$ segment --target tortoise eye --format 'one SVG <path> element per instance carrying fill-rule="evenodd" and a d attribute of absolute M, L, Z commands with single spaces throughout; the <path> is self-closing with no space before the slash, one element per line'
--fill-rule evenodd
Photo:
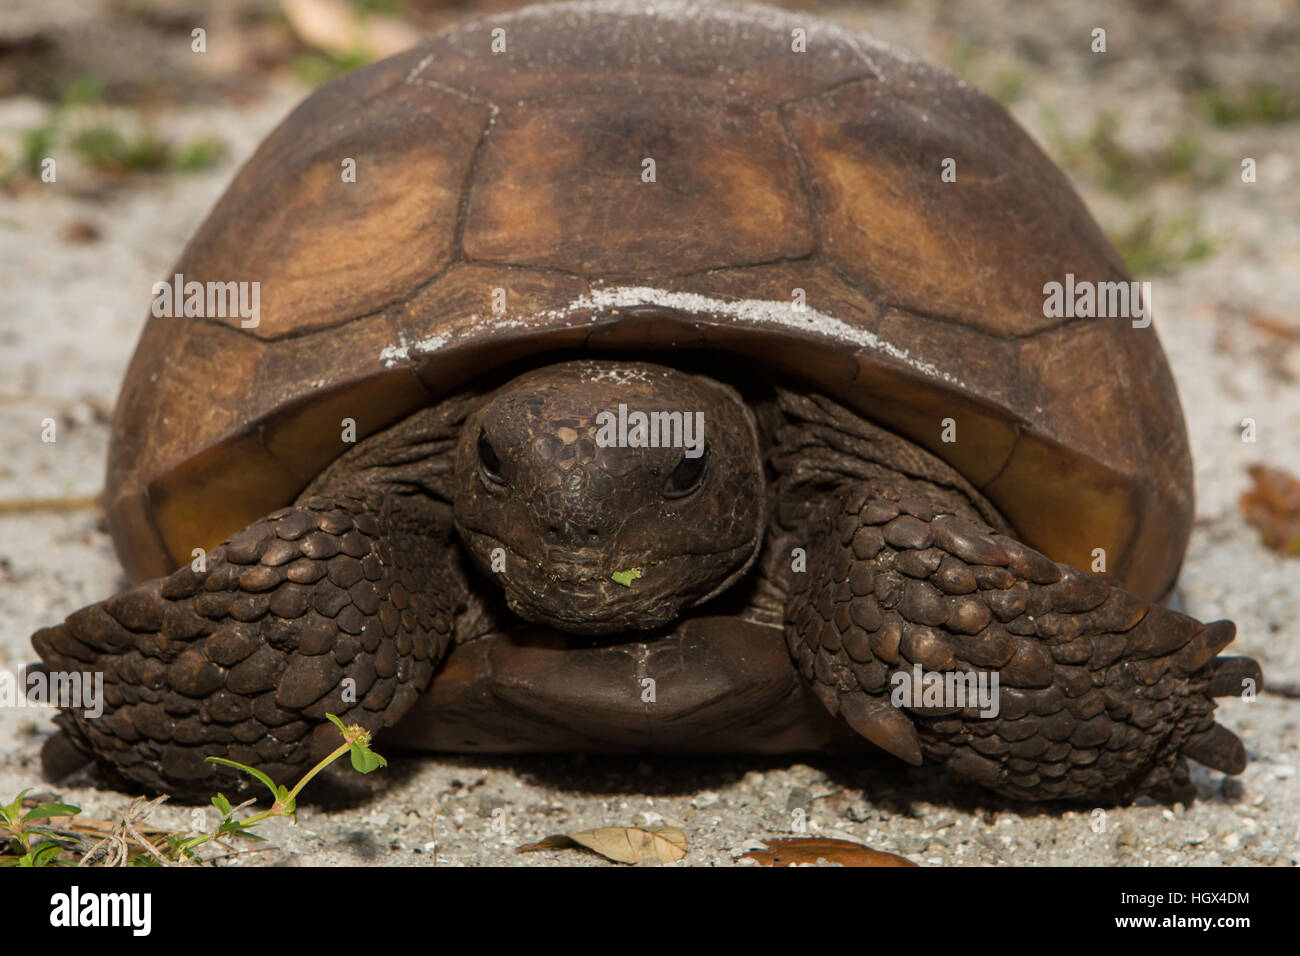
<path fill-rule="evenodd" d="M 695 492 L 701 485 L 706 471 L 709 457 L 709 448 L 706 442 L 701 454 L 696 458 L 684 457 L 669 477 L 664 495 L 669 499 L 683 498 Z"/>
<path fill-rule="evenodd" d="M 480 473 L 484 480 L 492 484 L 505 485 L 505 480 L 500 474 L 500 461 L 498 457 L 487 438 L 484 430 L 480 429 L 477 444 L 480 468 Z"/>

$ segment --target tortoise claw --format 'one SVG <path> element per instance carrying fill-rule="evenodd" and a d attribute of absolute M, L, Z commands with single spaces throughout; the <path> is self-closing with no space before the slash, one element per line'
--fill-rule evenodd
<path fill-rule="evenodd" d="M 1216 722 L 1210 729 L 1192 737 L 1183 748 L 1182 752 L 1187 756 L 1212 769 L 1217 770 L 1229 775 L 1238 775 L 1244 771 L 1248 762 L 1244 745 L 1231 731 Z"/>
<path fill-rule="evenodd" d="M 1206 692 L 1211 696 L 1217 698 L 1240 696 L 1247 688 L 1248 684 L 1257 693 L 1265 688 L 1261 666 L 1251 658 L 1236 656 L 1214 658 L 1205 666 L 1210 680 Z"/>
<path fill-rule="evenodd" d="M 877 746 L 910 764 L 918 766 L 923 762 L 920 738 L 913 722 L 884 699 L 871 698 L 859 692 L 841 693 L 839 700 L 839 714 L 851 728 Z"/>
<path fill-rule="evenodd" d="M 43 777 L 47 782 L 58 783 L 92 763 L 94 759 L 93 755 L 80 744 L 67 731 L 59 729 L 42 744 L 40 757 Z"/>

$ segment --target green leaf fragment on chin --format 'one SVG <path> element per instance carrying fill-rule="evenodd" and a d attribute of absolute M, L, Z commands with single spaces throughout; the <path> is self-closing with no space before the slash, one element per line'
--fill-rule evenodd
<path fill-rule="evenodd" d="M 642 569 L 638 568 L 632 568 L 622 571 L 618 571 L 611 574 L 611 579 L 620 584 L 626 587 L 630 587 L 631 583 L 642 576 Z"/>

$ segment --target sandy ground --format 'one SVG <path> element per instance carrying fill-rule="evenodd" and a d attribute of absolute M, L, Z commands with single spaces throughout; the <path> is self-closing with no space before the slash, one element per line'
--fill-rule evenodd
<path fill-rule="evenodd" d="M 1186 91 L 1189 76 L 1232 86 L 1297 71 L 1297 13 L 1293 3 L 1212 4 L 1105 4 L 1086 12 L 1064 1 L 1011 8 L 998 4 L 822 5 L 817 11 L 960 70 L 984 87 L 1001 86 L 1012 111 L 1071 173 L 1106 229 L 1117 236 L 1143 214 L 1164 222 L 1193 215 L 1213 247 L 1204 259 L 1173 262 L 1153 278 L 1158 327 L 1180 387 L 1197 465 L 1197 522 L 1179 591 L 1183 609 L 1203 619 L 1232 618 L 1240 629 L 1235 651 L 1256 656 L 1273 682 L 1300 684 L 1300 561 L 1267 551 L 1236 509 L 1248 463 L 1262 462 L 1300 472 L 1300 178 L 1300 121 L 1213 125 Z M 1018 806 L 888 760 L 863 768 L 821 759 L 608 760 L 586 757 L 501 759 L 402 757 L 371 779 L 343 773 L 312 787 L 297 826 L 277 820 L 264 827 L 274 846 L 236 864 L 601 865 L 600 858 L 573 850 L 516 855 L 513 848 L 553 833 L 614 824 L 681 826 L 691 849 L 682 865 L 729 865 L 758 840 L 791 833 L 802 816 L 809 832 L 857 841 L 927 864 L 1295 865 L 1300 858 L 1300 790 L 1295 781 L 1300 700 L 1266 692 L 1256 702 L 1223 702 L 1219 719 L 1246 740 L 1251 766 L 1233 781 L 1197 768 L 1198 801 L 1168 809 L 1149 803 L 1102 811 Z M 225 158 L 212 170 L 186 175 L 148 175 L 106 190 L 68 164 L 57 183 L 0 193 L 0 502 L 97 495 L 101 485 L 110 411 L 155 279 L 162 275 L 245 156 L 307 89 L 284 76 L 264 84 L 256 98 L 154 109 L 152 123 L 170 136 L 214 134 L 226 144 Z M 96 508 L 0 513 L 0 667 L 12 670 L 30 659 L 30 632 L 122 587 L 123 581 Z M 45 712 L 0 709 L 0 798 L 33 786 L 103 817 L 123 808 L 127 796 L 86 786 L 51 787 L 41 781 L 37 753 L 52 726 Z M 1128 191 L 1107 188 L 1090 155 L 1070 150 L 1105 113 L 1119 117 L 1118 138 L 1132 151 L 1154 150 L 1191 129 L 1200 151 L 1192 173 L 1150 176 Z M 31 96 L 0 98 L 0 150 L 15 151 L 20 132 L 44 121 L 50 106 Z M 0 21 L 0 37 L 46 6 L 21 2 Z M 158 811 L 155 822 L 185 827 L 190 811 L 179 806 Z M 1093 26 L 1108 28 L 1109 52 L 1103 57 L 1087 49 Z M 1258 182 L 1244 185 L 1236 170 L 1247 155 L 1257 160 Z M 93 224 L 99 238 L 74 242 L 69 226 Z M 1257 442 L 1241 441 L 1243 418 L 1257 421 Z M 57 422 L 57 442 L 40 441 L 45 418 Z M 1195 171 L 1216 161 L 1228 171 L 1216 179 Z M 97 5 L 62 7 L 72 21 Z M 1296 331 L 1279 337 L 1260 317 Z"/>

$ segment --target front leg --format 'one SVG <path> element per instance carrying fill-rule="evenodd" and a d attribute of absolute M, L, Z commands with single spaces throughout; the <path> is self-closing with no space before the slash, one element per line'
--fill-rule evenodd
<path fill-rule="evenodd" d="M 809 568 L 795 578 L 786 608 L 786 639 L 801 671 L 828 708 L 868 739 L 908 762 L 940 761 L 958 774 L 1012 797 L 1126 802 L 1146 793 L 1168 802 L 1191 797 L 1185 756 L 1232 775 L 1241 772 L 1247 760 L 1240 740 L 1214 721 L 1214 697 L 1240 694 L 1247 678 L 1260 685 L 1259 667 L 1252 659 L 1215 657 L 1235 636 L 1231 622 L 1203 623 L 1138 598 L 1080 571 L 1056 563 L 1016 540 L 917 492 L 914 481 L 901 493 L 887 483 L 863 481 L 824 499 L 808 520 Z M 908 687 L 918 664 L 923 673 L 998 676 L 997 714 L 981 716 L 979 706 L 895 707 L 890 692 Z"/>
<path fill-rule="evenodd" d="M 104 673 L 104 708 L 100 717 L 66 709 L 55 719 L 68 737 L 51 744 L 57 755 L 70 742 L 150 791 L 189 795 L 215 783 L 234 784 L 233 772 L 204 761 L 205 756 L 224 756 L 285 779 L 309 767 L 337 744 L 337 731 L 324 720 L 327 712 L 373 731 L 395 724 L 427 685 L 450 639 L 455 614 L 463 604 L 465 583 L 449 560 L 450 526 L 407 531 L 411 522 L 394 520 L 394 501 L 338 494 L 311 498 L 259 520 L 212 551 L 202 572 L 187 567 L 74 613 L 63 624 L 38 631 L 31 640 L 48 670 Z"/>

